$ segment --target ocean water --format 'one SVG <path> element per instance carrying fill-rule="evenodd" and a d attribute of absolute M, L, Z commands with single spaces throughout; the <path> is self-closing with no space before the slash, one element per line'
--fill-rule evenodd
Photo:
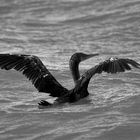
<path fill-rule="evenodd" d="M 50 71 L 62 85 L 70 89 L 74 86 L 72 78 L 69 69 L 69 60 L 72 54 L 76 52 L 80 52 L 93 53 L 97 52 L 101 55 L 81 63 L 80 67 L 81 73 L 112 56 L 130 58 L 140 62 L 140 0 L 0 0 L 0 53 L 20 53 L 37 55 L 43 62 Z M 0 140 L 87 140 L 140 140 L 140 70 L 136 69 L 132 69 L 132 71 L 112 75 L 104 73 L 99 75 L 95 75 L 90 82 L 89 88 L 90 96 L 76 103 L 43 109 L 39 109 L 37 103 L 42 99 L 50 99 L 49 95 L 42 93 L 38 93 L 31 83 L 20 73 L 13 70 L 9 71 L 0 70 Z"/>

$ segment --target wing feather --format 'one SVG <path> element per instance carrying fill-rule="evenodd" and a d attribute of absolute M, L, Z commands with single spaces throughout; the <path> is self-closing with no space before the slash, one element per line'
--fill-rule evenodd
<path fill-rule="evenodd" d="M 30 55 L 16 54 L 0 54 L 0 68 L 3 69 L 7 70 L 14 69 L 18 71 L 22 72 L 22 74 L 26 76 L 38 90 L 40 92 L 44 92 L 48 93 L 52 96 L 54 97 L 58 97 L 64 95 L 68 90 L 61 85 L 52 75 L 48 70 L 37 56 Z"/>
<path fill-rule="evenodd" d="M 118 65 L 117 72 L 124 72 L 125 70 L 125 68 L 122 62 L 123 61 L 117 60 Z"/>
<path fill-rule="evenodd" d="M 135 61 L 131 59 L 125 59 L 127 60 L 123 59 L 121 60 L 123 61 L 127 61 L 125 62 L 131 65 L 136 68 L 139 68 L 140 64 Z"/>
<path fill-rule="evenodd" d="M 131 68 L 128 63 L 127 63 L 125 59 L 121 59 L 121 63 L 124 68 L 124 69 L 129 70 L 131 70 Z"/>
<path fill-rule="evenodd" d="M 105 60 L 105 61 L 100 63 L 94 67 L 85 72 L 82 76 L 82 78 L 84 77 L 88 80 L 94 75 L 98 73 L 107 72 L 107 73 L 111 73 L 124 72 L 126 70 L 131 70 L 131 66 L 137 68 L 139 68 L 140 70 L 140 64 L 135 61 L 131 59 L 127 59 L 111 58 L 107 59 L 109 60 Z"/>

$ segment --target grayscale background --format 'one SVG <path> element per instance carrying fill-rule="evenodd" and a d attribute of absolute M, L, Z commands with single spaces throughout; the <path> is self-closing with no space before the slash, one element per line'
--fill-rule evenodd
<path fill-rule="evenodd" d="M 113 56 L 133 59 L 140 62 L 140 0 L 0 0 L 0 53 L 20 53 L 37 55 L 61 84 L 69 89 L 74 86 L 72 78 L 69 69 L 69 60 L 71 55 L 76 52 L 80 52 L 93 53 L 97 52 L 101 55 L 81 63 L 80 67 L 81 73 L 93 66 L 106 59 Z M 90 82 L 89 89 L 90 95 L 89 97 L 71 105 L 67 104 L 53 108 L 42 109 L 38 109 L 37 103 L 42 99 L 46 99 L 51 98 L 46 94 L 39 94 L 33 86 L 22 74 L 15 71 L 8 71 L 0 70 L 0 140 L 86 140 L 140 140 L 140 70 L 134 69 L 131 71 L 114 75 L 103 73 L 104 74 L 94 76 Z"/>

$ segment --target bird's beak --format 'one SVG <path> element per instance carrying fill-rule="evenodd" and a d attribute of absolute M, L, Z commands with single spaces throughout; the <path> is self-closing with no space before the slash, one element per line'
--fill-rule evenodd
<path fill-rule="evenodd" d="M 93 54 L 89 54 L 88 57 L 89 58 L 99 55 L 100 54 L 97 53 Z"/>
<path fill-rule="evenodd" d="M 88 59 L 95 56 L 100 55 L 97 53 L 93 54 L 88 54 L 86 58 L 87 59 Z"/>
<path fill-rule="evenodd" d="M 99 55 L 100 54 L 97 53 L 93 54 L 87 54 L 82 58 L 82 62 L 83 61 L 92 57 Z"/>

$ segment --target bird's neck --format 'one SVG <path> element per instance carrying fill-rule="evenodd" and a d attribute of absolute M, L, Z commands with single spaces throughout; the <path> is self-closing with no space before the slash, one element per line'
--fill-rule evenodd
<path fill-rule="evenodd" d="M 77 84 L 78 79 L 80 78 L 79 67 L 79 62 L 73 61 L 75 60 L 70 60 L 69 65 L 73 79 L 75 84 Z"/>

